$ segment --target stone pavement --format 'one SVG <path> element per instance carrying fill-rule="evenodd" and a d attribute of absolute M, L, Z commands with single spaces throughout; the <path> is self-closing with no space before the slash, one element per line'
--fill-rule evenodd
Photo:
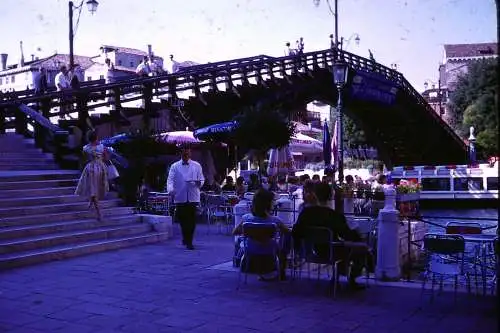
<path fill-rule="evenodd" d="M 233 247 L 230 236 L 207 234 L 203 226 L 197 230 L 196 251 L 188 251 L 179 245 L 178 238 L 162 243 L 120 250 L 1 272 L 0 277 L 0 332 L 69 332 L 73 333 L 92 332 L 138 332 L 142 333 L 167 332 L 306 332 L 403 333 L 492 332 L 497 332 L 496 300 L 492 297 L 469 297 L 465 294 L 459 294 L 455 305 L 452 295 L 445 293 L 436 297 L 435 303 L 421 302 L 419 288 L 388 287 L 380 283 L 374 284 L 367 290 L 359 292 L 340 291 L 336 299 L 328 297 L 327 284 L 304 278 L 300 281 L 260 282 L 253 276 L 237 290 L 237 273 L 230 269 L 216 269 L 231 259 Z"/>

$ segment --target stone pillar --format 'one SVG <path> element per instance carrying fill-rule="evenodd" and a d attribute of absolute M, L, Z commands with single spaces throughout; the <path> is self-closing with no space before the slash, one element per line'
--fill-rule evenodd
<path fill-rule="evenodd" d="M 394 281 L 399 280 L 401 272 L 400 273 L 399 250 L 399 228 L 400 224 L 399 219 L 399 213 L 396 209 L 396 192 L 393 186 L 387 186 L 384 188 L 385 198 L 385 207 L 379 211 L 378 220 L 377 258 L 377 262 L 375 271 L 376 279 L 384 281 Z"/>

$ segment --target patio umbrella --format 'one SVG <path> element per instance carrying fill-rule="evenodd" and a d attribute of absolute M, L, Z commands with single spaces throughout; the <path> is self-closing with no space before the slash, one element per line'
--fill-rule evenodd
<path fill-rule="evenodd" d="M 194 131 L 194 137 L 198 139 L 205 140 L 219 140 L 223 141 L 228 139 L 230 135 L 234 132 L 238 125 L 236 121 L 231 121 L 229 122 L 219 123 L 200 128 Z"/>
<path fill-rule="evenodd" d="M 294 161 L 292 154 L 289 147 L 285 146 L 286 147 L 270 149 L 269 155 L 270 154 L 268 167 L 267 170 L 267 174 L 271 176 L 282 174 L 290 174 L 295 172 L 295 168 Z"/>
<path fill-rule="evenodd" d="M 129 140 L 130 140 L 130 135 L 125 133 L 121 133 L 112 137 L 101 139 L 100 142 L 102 144 L 105 146 L 111 146 L 119 142 L 123 142 Z"/>
<path fill-rule="evenodd" d="M 292 152 L 299 152 L 307 154 L 320 154 L 323 150 L 322 142 L 318 140 L 308 136 L 301 133 L 297 133 L 291 137 L 290 143 L 289 147 Z"/>
<path fill-rule="evenodd" d="M 334 126 L 333 134 L 331 142 L 331 148 L 332 160 L 335 171 L 337 169 L 338 159 L 338 126 L 337 121 L 335 121 Z"/>
<path fill-rule="evenodd" d="M 194 137 L 193 132 L 187 130 L 185 131 L 181 131 L 165 132 L 160 134 L 159 137 L 159 141 L 162 142 L 170 144 L 200 144 L 204 141 L 202 141 Z"/>
<path fill-rule="evenodd" d="M 331 144 L 331 139 L 329 130 L 327 122 L 325 120 L 323 128 L 323 157 L 325 166 L 330 166 L 331 164 L 332 159 Z"/>

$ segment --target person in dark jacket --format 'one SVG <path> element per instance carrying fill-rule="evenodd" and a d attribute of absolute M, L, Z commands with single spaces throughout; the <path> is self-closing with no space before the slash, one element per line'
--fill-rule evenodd
<path fill-rule="evenodd" d="M 294 240 L 294 244 L 300 244 L 304 238 L 307 227 L 325 227 L 331 230 L 333 234 L 334 241 L 339 242 L 345 242 L 343 246 L 339 247 L 335 247 L 334 254 L 335 258 L 342 259 L 345 264 L 340 264 L 339 268 L 341 274 L 348 274 L 345 270 L 347 261 L 351 262 L 351 271 L 349 277 L 349 285 L 354 289 L 359 289 L 363 286 L 356 284 L 356 279 L 361 273 L 369 252 L 368 248 L 357 231 L 350 229 L 344 215 L 328 207 L 328 203 L 332 197 L 331 187 L 325 183 L 316 183 L 314 189 L 318 204 L 310 206 L 304 207 L 299 216 L 297 222 L 293 227 L 292 234 Z M 329 245 L 323 244 L 319 244 L 315 246 L 316 253 L 320 256 L 327 258 L 329 253 Z"/>

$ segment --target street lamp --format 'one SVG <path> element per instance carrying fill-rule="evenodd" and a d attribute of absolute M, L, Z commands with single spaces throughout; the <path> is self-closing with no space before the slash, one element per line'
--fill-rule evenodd
<path fill-rule="evenodd" d="M 347 47 L 351 41 L 354 36 L 354 40 L 357 46 L 360 42 L 360 38 L 359 34 L 355 33 L 354 33 L 347 39 L 346 40 L 345 45 L 345 49 L 347 49 Z M 344 47 L 344 37 L 341 37 L 340 45 L 340 49 L 343 50 L 344 50 L 343 45 Z"/>
<path fill-rule="evenodd" d="M 348 78 L 348 72 L 349 72 L 347 63 L 343 62 L 336 62 L 333 66 L 333 74 L 334 82 L 337 88 L 338 95 L 337 104 L 337 135 L 338 149 L 337 153 L 338 157 L 338 180 L 341 185 L 344 177 L 343 174 L 343 113 L 342 109 L 343 105 L 342 96 L 342 92 Z"/>
<path fill-rule="evenodd" d="M 69 1 L 68 5 L 69 15 L 69 66 L 71 69 L 74 65 L 74 56 L 73 45 L 74 41 L 73 20 L 73 9 L 79 9 L 83 6 L 84 0 L 82 0 L 78 6 L 74 5 L 73 1 Z M 92 15 L 96 12 L 99 3 L 95 0 L 86 0 L 86 4 L 89 11 Z"/>

